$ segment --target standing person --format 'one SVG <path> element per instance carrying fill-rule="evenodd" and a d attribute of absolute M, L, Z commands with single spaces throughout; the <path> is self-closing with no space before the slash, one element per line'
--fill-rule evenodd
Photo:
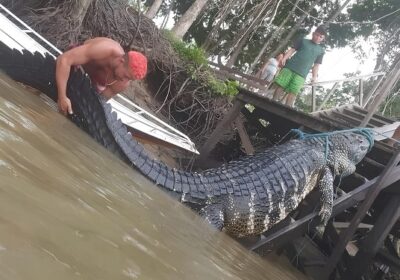
<path fill-rule="evenodd" d="M 312 39 L 302 39 L 296 42 L 285 54 L 282 60 L 281 64 L 283 68 L 273 82 L 276 86 L 273 99 L 276 100 L 280 100 L 285 97 L 284 93 L 286 93 L 286 105 L 293 107 L 296 98 L 303 86 L 306 78 L 311 68 L 312 68 L 312 77 L 311 82 L 314 83 L 317 81 L 319 67 L 322 61 L 325 51 L 324 47 L 320 45 L 325 38 L 326 34 L 326 30 L 323 26 L 319 26 L 312 34 Z"/>
<path fill-rule="evenodd" d="M 97 88 L 98 92 L 107 98 L 110 98 L 127 88 L 130 80 L 139 80 L 145 77 L 147 70 L 147 60 L 145 56 L 139 52 L 133 51 L 125 52 L 119 43 L 111 39 L 102 37 L 97 37 L 86 41 L 81 45 L 73 48 L 60 55 L 57 59 L 56 64 L 56 81 L 58 92 L 58 106 L 61 113 L 66 114 L 73 114 L 71 103 L 67 95 L 67 82 L 69 78 L 71 67 L 80 65 L 89 76 L 93 85 Z"/>
<path fill-rule="evenodd" d="M 284 55 L 281 53 L 274 58 L 270 58 L 264 65 L 257 74 L 257 77 L 265 80 L 269 83 L 272 82 L 279 68 Z"/>

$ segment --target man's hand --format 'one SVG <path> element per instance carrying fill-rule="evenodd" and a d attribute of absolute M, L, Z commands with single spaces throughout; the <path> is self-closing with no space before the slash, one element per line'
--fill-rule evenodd
<path fill-rule="evenodd" d="M 287 60 L 288 59 L 284 57 L 279 63 L 278 67 L 280 67 L 281 68 L 285 66 Z"/>
<path fill-rule="evenodd" d="M 69 98 L 67 97 L 63 97 L 65 98 L 59 98 L 57 104 L 58 102 L 58 105 L 59 111 L 65 115 L 69 114 L 73 114 L 71 102 Z"/>
<path fill-rule="evenodd" d="M 312 77 L 311 80 L 311 84 L 312 84 L 316 83 L 318 79 L 316 78 L 318 77 Z"/>

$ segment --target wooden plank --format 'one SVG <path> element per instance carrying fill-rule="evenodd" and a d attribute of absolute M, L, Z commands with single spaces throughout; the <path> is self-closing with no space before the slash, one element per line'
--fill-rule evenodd
<path fill-rule="evenodd" d="M 378 162 L 368 157 L 367 157 L 363 159 L 363 162 L 365 162 L 369 164 L 373 165 L 373 166 L 383 170 L 385 167 L 385 165 Z"/>
<path fill-rule="evenodd" d="M 362 113 L 347 109 L 344 109 L 343 112 L 344 114 L 352 116 L 362 121 L 365 117 Z M 388 123 L 375 119 L 377 118 L 372 117 L 368 123 L 365 124 L 371 124 L 371 125 L 379 127 L 384 125 Z M 361 125 L 360 123 L 360 126 L 365 127 L 365 125 Z"/>
<path fill-rule="evenodd" d="M 314 131 L 318 131 L 322 132 L 331 131 L 337 128 L 331 124 L 318 119 L 309 114 L 295 110 L 287 106 L 275 101 L 261 97 L 244 89 L 240 89 L 240 92 L 237 96 L 237 100 L 238 99 L 245 103 L 249 103 L 266 111 L 270 113 L 293 122 L 293 123 L 304 126 Z"/>
<path fill-rule="evenodd" d="M 329 91 L 321 103 L 316 110 L 317 111 L 321 110 L 325 105 L 326 103 L 334 92 L 339 85 L 339 84 L 340 83 L 336 82 Z"/>
<path fill-rule="evenodd" d="M 370 121 L 379 106 L 384 99 L 388 94 L 400 77 L 400 59 L 393 68 L 386 76 L 386 78 L 384 82 L 380 85 L 379 90 L 378 88 L 379 93 L 376 98 L 375 98 L 371 104 L 368 104 L 368 113 L 365 117 L 362 123 L 362 127 L 363 126 Z"/>
<path fill-rule="evenodd" d="M 244 148 L 247 155 L 254 155 L 255 151 L 254 147 L 252 145 L 249 137 L 244 126 L 242 117 L 240 115 L 234 122 L 238 131 L 241 141 L 243 148 Z"/>
<path fill-rule="evenodd" d="M 353 81 L 361 79 L 365 79 L 371 77 L 383 75 L 386 73 L 384 72 L 378 72 L 374 73 L 365 75 L 356 76 L 349 78 L 337 80 L 322 81 L 313 83 L 308 83 L 304 85 L 306 86 L 319 85 L 335 83 L 338 82 Z"/>
<path fill-rule="evenodd" d="M 341 119 L 334 118 L 330 115 L 320 114 L 319 117 L 320 119 L 324 119 L 330 122 L 335 125 L 338 129 L 348 129 L 352 127 L 349 125 L 350 124 L 345 122 Z"/>
<path fill-rule="evenodd" d="M 349 122 L 350 126 L 353 127 L 358 127 L 360 125 L 361 121 L 361 120 L 358 119 L 345 114 L 333 111 L 332 110 L 332 115 L 336 116 L 337 118 L 341 118 Z"/>
<path fill-rule="evenodd" d="M 197 160 L 200 165 L 206 161 L 209 155 L 209 154 L 221 138 L 223 134 L 227 128 L 231 127 L 231 123 L 236 119 L 241 109 L 245 103 L 238 99 L 236 99 L 231 109 L 224 117 L 217 126 L 208 139 L 204 144 L 200 150 L 200 155 Z"/>
<path fill-rule="evenodd" d="M 222 70 L 233 74 L 238 75 L 252 81 L 256 82 L 260 84 L 266 84 L 266 80 L 250 75 L 246 74 L 231 68 L 227 67 L 223 65 L 211 62 L 207 62 L 210 64 L 208 65 L 214 66 Z M 213 70 L 215 70 L 214 68 Z"/>
<path fill-rule="evenodd" d="M 218 78 L 223 79 L 231 79 L 236 80 L 248 86 L 256 88 L 260 90 L 265 90 L 268 88 L 268 84 L 265 83 L 265 80 L 263 84 L 260 84 L 254 81 L 245 79 L 241 77 L 239 77 L 234 74 L 221 70 L 214 70 L 214 72 Z"/>
<path fill-rule="evenodd" d="M 362 245 L 359 246 L 359 250 L 354 259 L 352 267 L 348 269 L 348 273 L 345 275 L 345 279 L 351 280 L 356 279 L 360 279 L 364 275 L 372 261 L 372 260 L 382 246 L 386 237 L 389 233 L 393 226 L 400 217 L 400 195 L 395 195 L 390 199 L 385 208 L 380 215 L 371 231 L 367 234 L 366 238 L 362 241 Z"/>
<path fill-rule="evenodd" d="M 364 84 L 363 79 L 360 79 L 359 82 L 359 105 L 362 106 L 363 104 L 363 98 Z"/>
<path fill-rule="evenodd" d="M 376 80 L 372 88 L 364 99 L 364 102 L 362 107 L 365 108 L 368 103 L 375 93 L 377 89 L 380 85 L 383 80 L 384 76 L 385 75 L 382 75 Z"/>
<path fill-rule="evenodd" d="M 383 260 L 384 261 L 389 261 L 392 265 L 396 266 L 396 268 L 400 270 L 400 262 L 399 258 L 394 256 L 382 249 L 380 249 L 377 254 L 377 256 L 378 258 Z"/>
<path fill-rule="evenodd" d="M 314 86 L 312 86 L 312 106 L 311 110 L 313 113 L 316 109 L 316 87 Z"/>
<path fill-rule="evenodd" d="M 382 115 L 378 113 L 376 113 L 372 115 L 373 118 L 379 121 L 381 121 L 385 123 L 385 124 L 389 124 L 394 122 L 394 120 L 385 116 Z M 355 106 L 354 105 L 353 110 L 358 112 L 364 115 L 368 114 L 369 111 L 363 108 L 357 107 L 359 106 Z"/>
<path fill-rule="evenodd" d="M 359 224 L 374 201 L 377 196 L 380 192 L 386 185 L 387 179 L 387 175 L 391 173 L 394 168 L 398 163 L 400 159 L 400 149 L 391 159 L 389 163 L 378 178 L 372 188 L 368 192 L 367 197 L 358 209 L 356 213 L 351 222 L 351 225 L 343 233 L 339 242 L 334 249 L 324 269 L 324 273 L 320 279 L 328 279 L 330 275 L 336 266 L 347 244 L 353 236 Z"/>

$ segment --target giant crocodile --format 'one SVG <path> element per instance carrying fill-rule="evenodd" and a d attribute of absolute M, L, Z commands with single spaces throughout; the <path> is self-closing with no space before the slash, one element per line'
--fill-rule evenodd
<path fill-rule="evenodd" d="M 91 87 L 89 79 L 78 71 L 71 74 L 68 84 L 68 94 L 74 109 L 74 115 L 70 118 L 101 144 L 125 161 L 131 164 L 161 188 L 197 212 L 215 227 L 237 237 L 243 237 L 262 233 L 285 218 L 316 187 L 321 193 L 320 215 L 323 225 L 327 222 L 332 212 L 333 196 L 333 181 L 335 176 L 346 176 L 354 172 L 357 165 L 373 145 L 373 139 L 366 134 L 349 131 L 322 137 L 308 137 L 290 140 L 284 144 L 270 148 L 253 156 L 248 156 L 216 168 L 197 173 L 187 172 L 170 168 L 164 164 L 149 157 L 144 148 L 134 140 L 126 128 L 112 111 L 110 105 Z M 4 45 L 0 45 L 0 67 L 12 78 L 36 88 L 56 100 L 55 76 L 55 59 L 49 56 L 44 58 L 38 53 L 34 54 L 12 50 Z"/>

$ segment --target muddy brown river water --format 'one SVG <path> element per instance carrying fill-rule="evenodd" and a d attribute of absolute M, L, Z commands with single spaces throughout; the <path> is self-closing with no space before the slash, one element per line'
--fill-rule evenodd
<path fill-rule="evenodd" d="M 219 279 L 303 279 L 300 274 L 291 272 L 277 263 L 271 263 L 244 249 L 235 241 L 225 234 L 214 230 L 192 211 L 172 199 L 134 170 L 116 158 L 60 114 L 56 113 L 37 96 L 27 92 L 24 88 L 0 74 L 0 279 L 27 279 L 31 280 L 62 279 Z"/>

